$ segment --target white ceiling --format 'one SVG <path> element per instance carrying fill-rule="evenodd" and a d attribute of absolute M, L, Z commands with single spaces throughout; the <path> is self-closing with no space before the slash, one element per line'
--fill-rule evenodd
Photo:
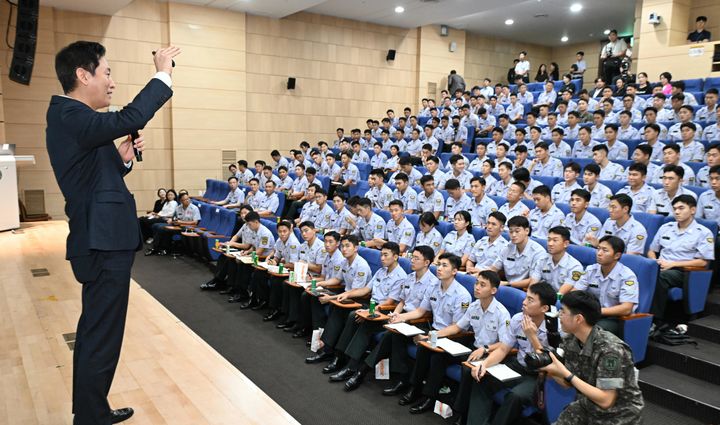
<path fill-rule="evenodd" d="M 492 35 L 524 42 L 551 46 L 558 45 L 562 36 L 569 36 L 568 44 L 604 39 L 604 29 L 617 28 L 621 35 L 632 34 L 634 22 L 635 0 L 379 0 L 167 0 L 273 17 L 278 19 L 302 11 L 394 26 L 409 28 L 431 24 L 443 24 L 475 33 Z M 105 14 L 112 14 L 133 0 L 41 0 L 41 4 L 66 9 Z M 584 8 L 578 13 L 570 13 L 569 6 L 574 3 L 580 3 Z M 399 15 L 394 12 L 395 6 L 404 6 L 405 12 Z M 511 26 L 504 25 L 505 19 L 513 19 L 515 23 Z"/>

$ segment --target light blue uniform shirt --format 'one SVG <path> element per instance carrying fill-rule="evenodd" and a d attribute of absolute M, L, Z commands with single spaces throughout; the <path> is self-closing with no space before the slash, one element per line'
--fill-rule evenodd
<path fill-rule="evenodd" d="M 419 308 L 433 313 L 433 320 L 432 327 L 437 330 L 443 329 L 460 320 L 470 306 L 471 296 L 469 292 L 459 283 L 455 279 L 445 291 L 442 290 L 442 286 L 440 283 L 431 290 L 426 292 Z"/>
<path fill-rule="evenodd" d="M 368 285 L 371 290 L 371 300 L 379 304 L 388 299 L 392 299 L 396 301 L 400 301 L 400 293 L 402 289 L 402 285 L 407 276 L 406 272 L 397 264 L 393 271 L 388 273 L 388 269 L 385 267 L 379 268 Z"/>
<path fill-rule="evenodd" d="M 574 283 L 574 288 L 578 290 L 585 290 L 590 292 L 597 296 L 603 308 L 613 307 L 625 302 L 634 303 L 633 312 L 639 301 L 639 284 L 635 273 L 629 268 L 619 262 L 606 277 L 602 275 L 601 266 L 598 264 L 593 264 L 587 267 L 580 280 Z"/>
<path fill-rule="evenodd" d="M 366 260 L 362 258 L 359 254 L 357 254 L 351 264 L 347 259 L 343 262 L 342 269 L 342 280 L 345 286 L 345 291 L 349 291 L 353 289 L 365 288 L 370 282 L 372 275 L 371 270 Z"/>
<path fill-rule="evenodd" d="M 509 312 L 497 299 L 493 298 L 487 309 L 483 311 L 480 300 L 474 300 L 461 318 L 455 325 L 466 331 L 471 329 L 474 333 L 474 347 L 478 348 L 487 345 L 491 345 L 503 339 L 508 339 L 507 333 L 509 332 L 511 319 Z"/>
<path fill-rule="evenodd" d="M 710 261 L 714 260 L 714 236 L 708 228 L 694 221 L 685 229 L 680 230 L 676 221 L 663 224 L 656 234 L 650 246 L 650 250 L 660 253 L 659 258 L 663 260 L 672 261 L 684 261 L 696 259 L 702 259 Z"/>
<path fill-rule="evenodd" d="M 526 336 L 522 329 L 523 313 L 519 312 L 510 318 L 509 331 L 501 336 L 500 342 L 512 348 L 518 348 L 517 359 L 522 366 L 526 366 L 525 359 L 526 355 L 536 351 Z M 537 335 L 540 342 L 543 347 L 548 347 L 547 330 L 546 331 L 545 321 L 544 320 L 538 328 Z"/>
<path fill-rule="evenodd" d="M 399 301 L 404 301 L 404 311 L 409 312 L 419 308 L 427 293 L 433 291 L 435 287 L 439 286 L 440 282 L 436 276 L 428 270 L 419 280 L 415 271 L 406 276 L 401 285 L 401 290 L 399 296 Z"/>

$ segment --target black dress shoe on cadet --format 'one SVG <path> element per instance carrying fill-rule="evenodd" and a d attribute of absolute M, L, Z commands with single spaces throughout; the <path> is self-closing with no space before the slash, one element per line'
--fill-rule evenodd
<path fill-rule="evenodd" d="M 122 422 L 128 419 L 134 415 L 134 411 L 131 407 L 121 408 L 122 409 L 111 410 L 111 420 L 113 424 Z"/>
<path fill-rule="evenodd" d="M 251 307 L 252 310 L 261 310 L 267 307 L 267 301 L 259 301 L 257 304 Z"/>
<path fill-rule="evenodd" d="M 433 410 L 434 406 L 434 400 L 428 397 L 423 397 L 420 401 L 409 409 L 410 414 L 419 414 L 427 412 Z"/>
<path fill-rule="evenodd" d="M 245 310 L 255 306 L 256 305 L 254 301 L 255 300 L 249 299 L 246 300 L 240 303 L 240 309 Z"/>
<path fill-rule="evenodd" d="M 453 425 L 465 425 L 464 417 L 461 415 L 455 415 L 451 418 L 456 420 L 453 423 Z"/>
<path fill-rule="evenodd" d="M 332 382 L 340 382 L 345 381 L 352 377 L 356 372 L 355 370 L 348 368 L 350 367 L 345 367 L 338 372 L 333 374 L 329 377 L 329 381 Z"/>
<path fill-rule="evenodd" d="M 407 384 L 402 381 L 398 382 L 392 386 L 383 389 L 382 394 L 386 396 L 394 396 L 399 394 L 406 390 L 408 388 L 408 384 Z"/>
<path fill-rule="evenodd" d="M 412 385 L 400 398 L 398 403 L 401 405 L 408 405 L 413 403 L 419 399 L 421 395 L 421 392 L 419 388 Z"/>
<path fill-rule="evenodd" d="M 219 291 L 219 294 L 224 295 L 232 295 L 234 291 L 233 290 L 231 287 L 226 287 L 226 288 Z"/>
<path fill-rule="evenodd" d="M 340 356 L 336 355 L 329 364 L 322 369 L 322 373 L 325 374 L 329 374 L 334 373 L 338 371 L 342 368 L 342 364 L 343 362 Z"/>
<path fill-rule="evenodd" d="M 145 256 L 151 256 L 155 254 L 155 250 L 151 248 L 152 249 L 147 249 L 144 253 Z"/>
<path fill-rule="evenodd" d="M 352 391 L 358 388 L 361 384 L 363 380 L 369 369 L 369 368 L 362 367 L 356 373 L 345 382 L 344 389 L 347 393 L 348 392 Z"/>
<path fill-rule="evenodd" d="M 275 309 L 271 311 L 267 314 L 267 315 L 263 317 L 263 321 L 273 321 L 275 320 L 283 314 L 279 311 L 280 310 Z"/>
<path fill-rule="evenodd" d="M 211 290 L 216 289 L 217 285 L 216 281 L 213 279 L 211 279 L 211 280 L 207 282 L 200 285 L 200 289 L 203 290 Z"/>
<path fill-rule="evenodd" d="M 305 361 L 308 364 L 313 364 L 323 362 L 329 360 L 333 358 L 333 354 L 323 351 L 321 351 L 312 356 L 306 358 Z"/>
<path fill-rule="evenodd" d="M 291 328 L 294 326 L 294 322 L 283 321 L 279 323 L 276 326 L 277 329 L 282 329 Z"/>
<path fill-rule="evenodd" d="M 292 334 L 296 332 L 301 329 L 300 327 L 293 322 L 289 322 L 288 327 L 287 325 L 284 329 L 283 327 L 283 332 L 291 333 Z"/>
<path fill-rule="evenodd" d="M 310 336 L 310 332 L 304 329 L 300 329 L 293 333 L 292 338 L 296 339 L 303 338 Z"/>
<path fill-rule="evenodd" d="M 229 297 L 228 300 L 229 303 L 237 303 L 243 301 L 244 299 L 241 295 L 237 294 L 236 294 Z"/>

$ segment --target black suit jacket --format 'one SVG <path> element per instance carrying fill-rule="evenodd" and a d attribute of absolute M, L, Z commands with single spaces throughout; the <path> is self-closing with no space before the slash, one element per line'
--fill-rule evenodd
<path fill-rule="evenodd" d="M 118 112 L 99 113 L 81 102 L 64 96 L 52 96 L 47 114 L 46 143 L 52 167 L 66 202 L 65 211 L 69 219 L 70 232 L 67 241 L 67 259 L 90 256 L 97 251 L 131 251 L 141 248 L 141 240 L 136 213 L 136 205 L 132 194 L 128 191 L 123 178 L 130 170 L 124 163 L 113 141 L 143 127 L 172 95 L 172 90 L 160 80 L 153 78 L 125 108 Z"/>

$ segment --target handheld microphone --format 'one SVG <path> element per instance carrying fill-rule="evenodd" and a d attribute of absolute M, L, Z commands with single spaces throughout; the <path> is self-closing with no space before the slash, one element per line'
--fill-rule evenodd
<path fill-rule="evenodd" d="M 175 67 L 175 63 L 173 59 L 172 62 L 172 67 Z M 152 51 L 153 57 L 156 53 L 156 51 Z"/>
<path fill-rule="evenodd" d="M 134 145 L 134 141 L 138 138 L 139 138 L 139 134 L 137 130 L 136 130 L 131 133 L 131 139 L 133 143 L 133 149 L 136 161 L 141 162 L 143 161 L 142 154 L 142 152 L 137 149 Z"/>

